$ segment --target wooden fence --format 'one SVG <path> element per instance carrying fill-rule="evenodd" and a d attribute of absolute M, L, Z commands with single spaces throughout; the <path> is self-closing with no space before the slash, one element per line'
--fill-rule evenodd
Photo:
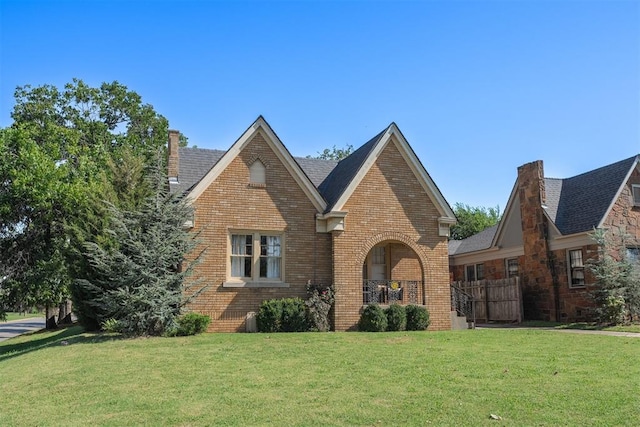
<path fill-rule="evenodd" d="M 455 282 L 451 285 L 460 289 L 472 296 L 475 312 L 475 318 L 478 323 L 495 321 L 506 322 L 516 322 L 520 323 L 522 320 L 522 295 L 518 277 L 507 279 L 473 281 L 469 282 Z"/>

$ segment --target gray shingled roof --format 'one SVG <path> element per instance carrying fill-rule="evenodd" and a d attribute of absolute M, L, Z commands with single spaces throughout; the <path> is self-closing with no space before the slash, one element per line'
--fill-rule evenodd
<path fill-rule="evenodd" d="M 637 157 L 632 157 L 570 178 L 562 179 L 561 190 L 554 223 L 563 235 L 567 235 L 591 230 L 601 222 L 628 174 Z"/>
<path fill-rule="evenodd" d="M 328 203 L 327 212 L 331 210 L 364 163 L 372 150 L 388 128 L 388 127 L 381 132 L 355 151 L 350 155 L 340 161 L 322 183 L 318 187 L 319 191 Z"/>
<path fill-rule="evenodd" d="M 320 185 L 336 166 L 339 162 L 332 160 L 327 160 L 311 158 L 294 157 L 295 160 L 317 188 Z"/>
<path fill-rule="evenodd" d="M 179 150 L 179 169 L 178 184 L 171 184 L 171 192 L 187 192 L 201 180 L 222 157 L 226 152 L 222 150 L 206 149 L 187 147 L 181 147 Z M 336 161 L 319 159 L 295 157 L 295 160 L 316 187 L 320 185 L 335 167 L 339 163 Z"/>
<path fill-rule="evenodd" d="M 179 158 L 178 184 L 170 184 L 170 191 L 173 193 L 183 193 L 189 190 L 203 178 L 207 173 L 220 159 L 226 152 L 222 150 L 216 150 L 187 147 L 179 147 Z"/>
<path fill-rule="evenodd" d="M 449 255 L 457 255 L 470 252 L 478 251 L 490 248 L 493 239 L 497 230 L 498 226 L 496 223 L 496 225 L 489 227 L 482 231 L 474 235 L 462 240 L 450 240 L 448 243 L 449 251 Z"/>
<path fill-rule="evenodd" d="M 632 157 L 567 179 L 545 178 L 546 211 L 560 232 L 564 235 L 587 232 L 598 226 L 606 214 L 637 157 Z M 482 250 L 489 248 L 497 230 L 496 225 L 466 239 L 459 241 L 449 241 L 449 255 L 455 255 Z"/>

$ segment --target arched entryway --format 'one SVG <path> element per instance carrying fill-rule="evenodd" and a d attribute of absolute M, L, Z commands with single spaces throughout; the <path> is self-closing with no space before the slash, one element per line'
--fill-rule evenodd
<path fill-rule="evenodd" d="M 363 290 L 362 295 L 362 303 L 366 305 L 375 303 L 385 305 L 396 303 L 405 305 L 409 304 L 424 305 L 426 301 L 426 295 L 424 287 L 424 270 L 419 255 L 410 247 L 401 241 L 395 240 L 384 240 L 372 246 L 364 258 L 362 265 Z"/>

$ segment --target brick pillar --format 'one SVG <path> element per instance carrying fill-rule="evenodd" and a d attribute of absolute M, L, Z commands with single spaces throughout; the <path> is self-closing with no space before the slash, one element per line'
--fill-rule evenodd
<path fill-rule="evenodd" d="M 179 137 L 180 133 L 176 130 L 169 130 L 168 153 L 168 178 L 178 178 L 179 170 Z"/>
<path fill-rule="evenodd" d="M 524 314 L 525 319 L 545 320 L 558 321 L 556 304 L 557 290 L 557 280 L 555 273 L 555 264 L 548 244 L 549 232 L 548 220 L 544 212 L 543 206 L 546 200 L 545 192 L 543 162 L 539 160 L 518 167 L 518 191 L 520 206 L 524 256 L 521 275 L 522 279 Z"/>

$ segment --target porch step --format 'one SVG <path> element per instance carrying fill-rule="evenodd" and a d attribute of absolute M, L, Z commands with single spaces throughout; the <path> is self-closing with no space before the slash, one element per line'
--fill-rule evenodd
<path fill-rule="evenodd" d="M 474 329 L 473 321 L 467 321 L 466 316 L 459 316 L 456 311 L 450 311 L 451 323 L 451 330 Z"/>

